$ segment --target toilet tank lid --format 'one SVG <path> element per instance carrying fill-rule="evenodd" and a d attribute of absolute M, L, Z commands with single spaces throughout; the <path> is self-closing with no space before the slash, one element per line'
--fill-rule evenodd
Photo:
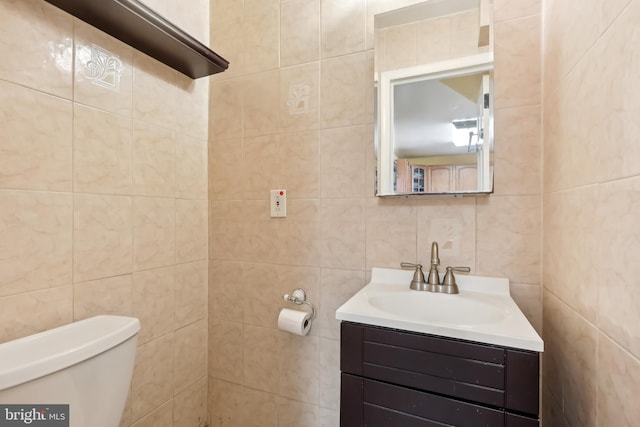
<path fill-rule="evenodd" d="M 88 359 L 112 348 L 136 335 L 140 329 L 140 321 L 136 318 L 123 316 L 105 315 L 100 315 L 8 342 L 0 344 L 0 391 L 30 381 L 66 368 Z"/>

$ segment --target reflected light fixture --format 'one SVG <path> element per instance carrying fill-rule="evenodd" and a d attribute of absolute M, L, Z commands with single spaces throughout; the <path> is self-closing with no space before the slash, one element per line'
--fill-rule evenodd
<path fill-rule="evenodd" d="M 451 121 L 452 139 L 453 144 L 458 147 L 468 147 L 469 151 L 474 139 L 476 143 L 472 144 L 477 146 L 478 140 L 477 126 L 478 122 L 477 118 L 468 119 L 455 120 Z"/>

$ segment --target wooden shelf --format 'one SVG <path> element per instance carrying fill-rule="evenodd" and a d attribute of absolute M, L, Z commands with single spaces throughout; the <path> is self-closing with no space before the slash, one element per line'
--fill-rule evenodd
<path fill-rule="evenodd" d="M 186 75 L 194 79 L 225 71 L 230 63 L 206 46 L 137 0 L 46 0 L 46 1 L 97 28 Z"/>

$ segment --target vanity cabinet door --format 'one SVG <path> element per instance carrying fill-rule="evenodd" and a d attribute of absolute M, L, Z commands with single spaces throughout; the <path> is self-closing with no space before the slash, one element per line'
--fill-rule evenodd
<path fill-rule="evenodd" d="M 448 425 L 463 427 L 505 427 L 505 415 L 503 411 L 424 392 L 342 373 L 342 379 L 343 385 L 341 407 L 346 409 L 349 414 L 341 413 L 341 426 L 348 427 L 362 426 L 373 427 L 426 427 Z M 349 394 L 345 388 L 345 384 L 358 392 Z"/>
<path fill-rule="evenodd" d="M 341 371 L 390 383 L 476 402 L 498 407 L 505 407 L 505 354 L 503 349 L 425 335 L 365 326 L 343 322 L 342 327 L 343 338 L 342 342 Z"/>
<path fill-rule="evenodd" d="M 340 427 L 441 427 L 445 425 L 460 427 L 539 427 L 539 420 L 537 419 L 446 397 L 369 379 L 349 374 L 341 373 Z"/>
<path fill-rule="evenodd" d="M 443 423 L 460 427 L 475 427 L 479 426 L 492 427 L 504 427 L 505 423 L 503 411 L 436 395 L 369 379 L 363 379 L 363 410 L 364 425 L 368 427 L 389 427 L 393 426 L 404 427 L 422 427 L 439 425 Z"/>

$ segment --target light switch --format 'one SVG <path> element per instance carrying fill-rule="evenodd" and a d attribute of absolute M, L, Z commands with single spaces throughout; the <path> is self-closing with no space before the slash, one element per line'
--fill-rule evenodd
<path fill-rule="evenodd" d="M 270 202 L 270 207 L 271 217 L 286 217 L 286 190 L 282 189 L 280 190 L 271 190 L 270 195 L 271 193 Z"/>

